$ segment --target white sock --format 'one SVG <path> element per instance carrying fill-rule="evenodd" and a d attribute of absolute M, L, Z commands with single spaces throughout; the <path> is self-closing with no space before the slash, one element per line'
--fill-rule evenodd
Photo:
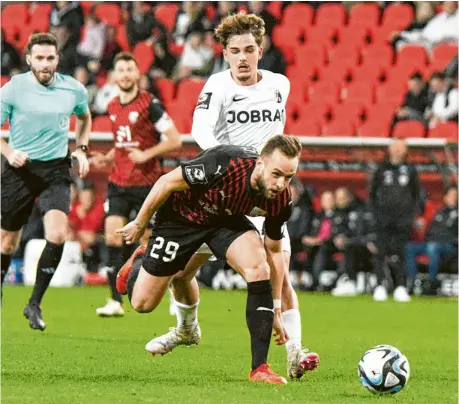
<path fill-rule="evenodd" d="M 302 334 L 301 325 L 301 317 L 299 309 L 291 309 L 281 313 L 284 326 L 289 338 L 285 345 L 288 352 L 292 346 L 301 347 L 301 332 Z"/>
<path fill-rule="evenodd" d="M 176 308 L 177 324 L 177 328 L 183 331 L 189 331 L 193 329 L 198 323 L 197 318 L 197 313 L 199 301 L 192 305 L 186 305 L 182 303 L 175 301 Z"/>

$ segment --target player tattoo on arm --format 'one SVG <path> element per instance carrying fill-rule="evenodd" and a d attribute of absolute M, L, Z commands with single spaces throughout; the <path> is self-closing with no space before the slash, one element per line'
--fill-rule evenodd
<path fill-rule="evenodd" d="M 182 173 L 182 169 L 179 167 L 164 175 L 156 182 L 143 204 L 136 218 L 131 222 L 122 228 L 117 230 L 117 233 L 121 234 L 127 244 L 132 244 L 138 241 L 142 236 L 147 226 L 155 212 L 160 208 L 173 192 L 179 192 L 189 189 L 190 187 L 184 179 Z"/>

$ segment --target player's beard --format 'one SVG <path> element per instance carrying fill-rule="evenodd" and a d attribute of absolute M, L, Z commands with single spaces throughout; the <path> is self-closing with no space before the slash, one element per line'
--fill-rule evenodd
<path fill-rule="evenodd" d="M 39 83 L 46 86 L 50 84 L 51 84 L 54 79 L 54 76 L 55 70 L 48 69 L 40 70 L 36 69 L 31 66 L 31 70 L 34 75 Z"/>
<path fill-rule="evenodd" d="M 124 86 L 119 83 L 118 86 L 121 91 L 125 93 L 131 93 L 137 90 L 136 89 L 137 83 L 135 82 L 131 82 L 133 83 L 127 86 Z"/>
<path fill-rule="evenodd" d="M 256 185 L 258 189 L 258 193 L 262 195 L 267 199 L 275 199 L 279 193 L 277 192 L 273 193 L 274 191 L 267 188 L 265 184 L 262 179 L 263 178 L 258 178 L 256 181 Z M 271 194 L 270 192 L 271 190 Z"/>

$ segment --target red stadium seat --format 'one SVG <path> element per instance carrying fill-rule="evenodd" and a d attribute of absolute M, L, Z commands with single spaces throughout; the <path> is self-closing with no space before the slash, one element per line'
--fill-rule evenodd
<path fill-rule="evenodd" d="M 428 136 L 430 138 L 444 138 L 452 142 L 458 142 L 458 124 L 455 122 L 442 122 L 433 127 L 429 129 Z"/>
<path fill-rule="evenodd" d="M 338 36 L 338 28 L 332 25 L 320 25 L 316 26 L 309 27 L 305 32 L 306 43 L 309 45 L 313 45 L 316 46 L 320 44 L 327 47 L 327 48 L 332 46 L 336 37 Z"/>
<path fill-rule="evenodd" d="M 182 134 L 187 134 L 191 132 L 192 122 L 192 112 L 184 113 L 183 105 L 174 101 L 166 105 L 166 109 L 173 121 L 178 130 Z"/>
<path fill-rule="evenodd" d="M 1 13 L 1 24 L 3 28 L 15 26 L 20 28 L 24 27 L 27 23 L 28 19 L 28 7 L 23 4 L 10 4 L 3 9 Z"/>
<path fill-rule="evenodd" d="M 371 122 L 375 125 L 385 125 L 389 126 L 391 124 L 394 115 L 399 105 L 390 104 L 384 103 L 377 103 L 379 104 L 374 104 L 366 107 L 366 123 Z"/>
<path fill-rule="evenodd" d="M 77 118 L 76 117 L 75 115 L 71 115 L 70 117 L 69 128 L 70 131 L 75 131 Z M 112 130 L 111 128 L 110 131 Z"/>
<path fill-rule="evenodd" d="M 123 51 L 129 51 L 130 47 L 127 35 L 126 26 L 125 24 L 121 24 L 116 27 L 116 41 Z"/>
<path fill-rule="evenodd" d="M 349 102 L 351 103 L 344 102 L 346 103 L 336 105 L 333 109 L 332 113 L 333 117 L 333 121 L 346 121 L 351 122 L 353 126 L 357 128 L 361 126 L 362 122 L 362 118 L 364 114 L 365 109 L 362 103 L 357 103 Z"/>
<path fill-rule="evenodd" d="M 316 26 L 332 26 L 336 28 L 340 28 L 344 26 L 346 21 L 346 11 L 342 5 L 343 4 L 333 4 L 325 3 L 320 6 L 316 12 L 315 23 Z"/>
<path fill-rule="evenodd" d="M 335 83 L 323 82 L 319 82 L 308 88 L 308 93 L 310 102 L 317 104 L 325 104 L 332 105 L 336 104 L 339 100 L 340 93 L 339 88 Z"/>
<path fill-rule="evenodd" d="M 2 88 L 4 84 L 5 85 L 10 79 L 10 77 L 5 75 L 2 75 L 1 78 L 1 86 Z"/>
<path fill-rule="evenodd" d="M 328 104 L 324 103 L 320 103 L 316 104 L 312 103 L 308 103 L 301 108 L 298 115 L 300 120 L 304 121 L 308 119 L 312 119 L 322 125 L 329 121 L 329 117 L 331 117 L 331 112 L 332 108 Z"/>
<path fill-rule="evenodd" d="M 160 79 L 156 79 L 155 82 L 161 95 L 162 101 L 166 104 L 172 101 L 174 97 L 175 86 L 171 79 L 161 78 Z"/>
<path fill-rule="evenodd" d="M 380 10 L 377 4 L 372 2 L 362 2 L 357 4 L 352 7 L 349 13 L 349 19 L 348 26 L 360 26 L 370 28 L 379 25 L 380 15 Z"/>
<path fill-rule="evenodd" d="M 108 116 L 97 116 L 99 117 L 95 117 L 92 123 L 92 131 L 95 132 L 112 132 L 113 127 L 112 126 L 112 122 Z"/>
<path fill-rule="evenodd" d="M 396 124 L 394 128 L 392 133 L 393 137 L 398 138 L 421 138 L 425 137 L 425 133 L 426 131 L 425 127 L 421 122 L 417 121 L 401 121 Z"/>
<path fill-rule="evenodd" d="M 352 83 L 366 83 L 369 85 L 375 85 L 380 84 L 381 78 L 385 76 L 385 69 L 379 66 L 367 65 L 357 66 L 353 71 L 352 78 Z"/>
<path fill-rule="evenodd" d="M 176 16 L 179 6 L 175 4 L 161 4 L 156 7 L 154 12 L 155 16 L 166 28 L 168 32 L 172 32 L 175 24 Z"/>
<path fill-rule="evenodd" d="M 394 61 L 394 56 L 392 47 L 388 44 L 374 44 L 363 49 L 362 50 L 362 65 L 380 66 L 385 68 L 392 65 Z"/>
<path fill-rule="evenodd" d="M 454 44 L 439 44 L 434 47 L 431 57 L 431 68 L 432 72 L 435 71 L 442 71 L 451 61 L 455 56 L 457 59 L 458 51 L 458 46 Z"/>
<path fill-rule="evenodd" d="M 394 106 L 399 106 L 403 100 L 406 90 L 406 81 L 402 82 L 389 82 L 383 85 L 378 86 L 376 89 L 376 99 L 378 103 L 383 104 Z"/>
<path fill-rule="evenodd" d="M 391 4 L 385 9 L 382 20 L 382 26 L 393 31 L 401 31 L 410 25 L 413 20 L 414 16 L 413 8 L 407 4 L 399 3 Z"/>
<path fill-rule="evenodd" d="M 396 64 L 398 67 L 403 66 L 414 66 L 420 68 L 426 65 L 428 59 L 426 50 L 424 46 L 412 45 L 405 45 L 398 51 L 396 59 Z"/>
<path fill-rule="evenodd" d="M 94 1 L 80 1 L 79 4 L 82 9 L 85 16 L 87 16 L 91 11 L 94 4 Z"/>
<path fill-rule="evenodd" d="M 9 120 L 7 120 L 1 127 L 2 130 L 9 130 L 10 128 Z"/>
<path fill-rule="evenodd" d="M 201 91 L 205 84 L 205 80 L 196 78 L 189 78 L 181 81 L 179 85 L 178 85 L 176 101 L 178 104 L 182 105 L 184 113 L 188 113 L 192 114 L 196 105 Z"/>
<path fill-rule="evenodd" d="M 351 122 L 343 121 L 333 121 L 323 126 L 322 131 L 323 136 L 348 137 L 354 136 L 355 131 L 354 127 Z"/>
<path fill-rule="evenodd" d="M 389 128 L 390 128 L 388 123 L 383 121 L 379 121 L 368 121 L 363 124 L 357 131 L 357 135 L 361 137 L 389 137 Z"/>
<path fill-rule="evenodd" d="M 343 93 L 343 98 L 346 102 L 361 103 L 364 105 L 368 105 L 373 103 L 374 99 L 374 87 L 368 83 L 351 83 Z"/>
<path fill-rule="evenodd" d="M 49 19 L 50 13 L 52 9 L 52 4 L 36 4 L 31 7 L 30 16 L 29 27 L 36 30 L 40 32 L 47 32 L 49 25 Z"/>
<path fill-rule="evenodd" d="M 270 1 L 268 5 L 267 6 L 267 11 L 271 13 L 277 20 L 280 20 L 282 15 L 282 1 Z"/>
<path fill-rule="evenodd" d="M 310 117 L 304 116 L 306 117 L 301 118 L 296 121 L 289 123 L 289 134 L 300 136 L 320 136 L 320 126 L 316 119 Z"/>
<path fill-rule="evenodd" d="M 100 20 L 109 25 L 116 26 L 120 23 L 121 14 L 120 7 L 116 4 L 98 4 L 95 9 L 95 13 Z"/>
<path fill-rule="evenodd" d="M 346 45 L 342 44 L 330 50 L 329 55 L 329 63 L 336 63 L 341 65 L 352 66 L 358 65 L 360 61 L 360 51 L 357 45 L 350 44 Z"/>
<path fill-rule="evenodd" d="M 142 75 L 147 73 L 151 66 L 154 61 L 154 53 L 152 47 L 144 41 L 139 43 L 134 47 L 133 54 L 134 58 L 138 61 L 139 70 Z"/>
<path fill-rule="evenodd" d="M 293 3 L 286 7 L 282 20 L 282 25 L 287 26 L 295 26 L 306 27 L 312 25 L 312 23 L 314 12 L 313 8 L 310 5 L 302 3 Z"/>
<path fill-rule="evenodd" d="M 285 58 L 287 63 L 292 63 L 294 59 L 295 51 L 300 44 L 300 39 L 302 35 L 301 30 L 295 27 L 288 27 L 279 25 L 273 28 L 273 42 L 282 52 Z"/>
<path fill-rule="evenodd" d="M 339 64 L 339 61 L 331 64 L 326 67 L 321 69 L 318 73 L 319 79 L 321 82 L 326 81 L 337 84 L 341 87 L 342 85 L 346 85 L 349 80 L 353 75 L 354 69 L 346 64 Z"/>
<path fill-rule="evenodd" d="M 343 28 L 339 31 L 339 43 L 346 46 L 350 44 L 356 45 L 360 47 L 363 47 L 367 45 L 371 36 L 371 32 L 369 28 L 364 26 L 358 25 L 353 26 L 347 26 Z"/>

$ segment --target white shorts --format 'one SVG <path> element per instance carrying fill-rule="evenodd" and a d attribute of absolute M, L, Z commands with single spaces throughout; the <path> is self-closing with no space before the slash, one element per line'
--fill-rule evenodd
<path fill-rule="evenodd" d="M 283 235 L 282 242 L 282 250 L 287 253 L 291 255 L 291 248 L 290 239 L 286 224 L 284 224 L 282 228 Z M 263 228 L 265 217 L 246 217 L 254 224 L 258 231 L 260 235 L 263 233 Z M 204 242 L 196 252 L 196 254 L 213 254 L 209 247 Z"/>

